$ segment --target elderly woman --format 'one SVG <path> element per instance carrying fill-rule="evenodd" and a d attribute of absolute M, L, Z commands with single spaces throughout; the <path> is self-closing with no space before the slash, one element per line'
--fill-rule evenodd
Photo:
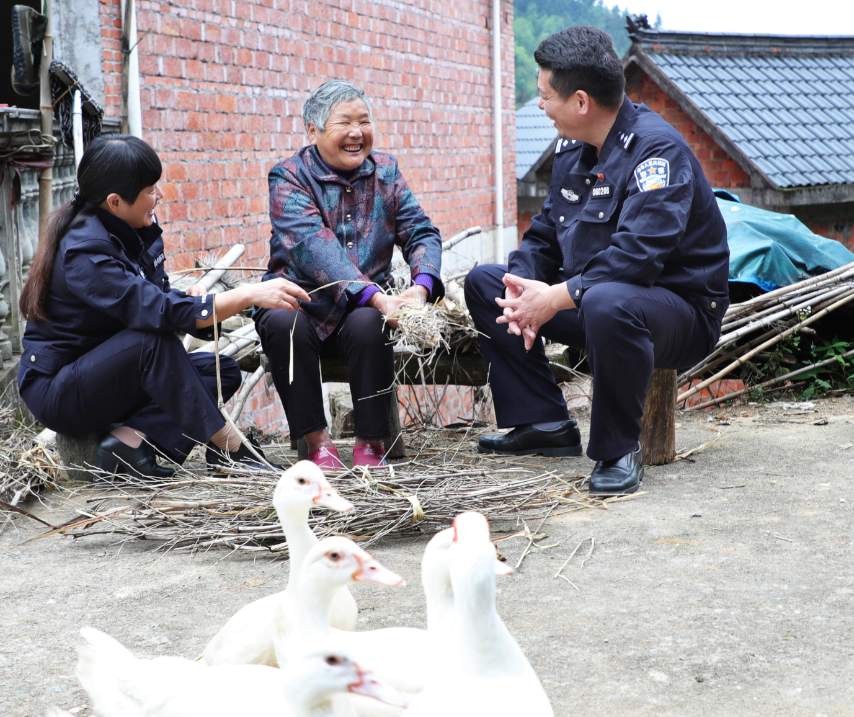
<path fill-rule="evenodd" d="M 393 352 L 385 331 L 400 307 L 438 299 L 444 293 L 440 276 L 441 238 L 406 184 L 394 156 L 373 150 L 374 134 L 370 104 L 363 91 L 346 81 L 328 80 L 313 92 L 304 104 L 303 117 L 310 143 L 269 172 L 270 211 L 272 228 L 270 258 L 266 278 L 286 277 L 312 293 L 312 301 L 296 311 L 287 308 L 257 311 L 256 328 L 270 362 L 273 379 L 287 414 L 291 435 L 306 439 L 311 460 L 326 470 L 344 467 L 327 430 L 322 397 L 319 358 L 338 353 L 347 363 L 353 404 L 356 439 L 353 454 L 353 465 L 382 466 L 389 408 L 386 392 L 393 382 Z M 398 244 L 411 271 L 412 285 L 400 295 L 392 296 L 382 292 L 389 279 L 393 248 Z"/>

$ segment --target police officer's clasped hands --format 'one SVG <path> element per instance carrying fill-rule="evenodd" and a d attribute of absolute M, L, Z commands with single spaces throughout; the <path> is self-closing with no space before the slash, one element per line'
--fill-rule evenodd
<path fill-rule="evenodd" d="M 545 282 L 524 278 L 507 273 L 501 278 L 505 288 L 505 297 L 496 297 L 495 302 L 503 309 L 503 313 L 496 318 L 496 323 L 507 324 L 507 332 L 523 338 L 526 352 L 532 348 L 541 327 L 556 315 L 558 311 L 576 307 L 563 284 L 550 285 Z"/>

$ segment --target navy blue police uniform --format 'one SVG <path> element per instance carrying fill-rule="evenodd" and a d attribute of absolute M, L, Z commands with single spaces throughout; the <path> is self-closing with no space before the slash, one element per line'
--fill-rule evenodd
<path fill-rule="evenodd" d="M 586 349 L 594 380 L 588 457 L 606 461 L 625 455 L 637 448 L 646 389 L 654 367 L 687 368 L 707 355 L 718 341 L 723 315 L 728 306 L 728 249 L 725 225 L 702 169 L 681 135 L 654 111 L 625 99 L 599 154 L 594 147 L 571 139 L 558 138 L 548 199 L 506 265 L 484 265 L 473 270 L 466 279 L 466 302 L 481 336 L 480 349 L 490 365 L 489 377 L 499 428 L 568 419 L 566 406 L 539 341 L 526 354 L 521 338 L 507 333 L 506 326 L 494 323 L 501 310 L 493 300 L 505 292 L 501 279 L 504 272 L 553 284 L 564 281 L 577 309 L 561 311 L 540 329 L 540 337 Z"/>
<path fill-rule="evenodd" d="M 18 378 L 19 394 L 37 419 L 52 430 L 73 436 L 103 435 L 118 423 L 140 430 L 168 459 L 181 463 L 197 441 L 203 443 L 225 425 L 216 403 L 216 371 L 213 353 L 186 353 L 176 333 L 185 332 L 212 339 L 212 328 L 196 330 L 196 322 L 211 317 L 214 295 L 195 297 L 171 288 L 165 271 L 162 229 L 156 224 L 138 231 L 105 210 L 89 207 L 80 211 L 59 243 L 53 267 L 46 307 L 47 321 L 27 321 Z M 233 359 L 221 357 L 221 381 L 224 398 L 230 397 L 240 385 L 241 373 Z"/>

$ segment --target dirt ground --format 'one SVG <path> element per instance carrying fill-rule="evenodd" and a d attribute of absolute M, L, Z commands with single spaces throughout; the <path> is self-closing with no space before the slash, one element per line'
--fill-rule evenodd
<path fill-rule="evenodd" d="M 706 447 L 669 467 L 648 468 L 642 494 L 633 499 L 550 519 L 543 530 L 548 549 L 530 552 L 515 575 L 499 582 L 499 609 L 541 677 L 558 716 L 717 715 L 854 716 L 854 397 L 817 401 L 813 408 L 774 404 L 679 416 L 678 448 Z M 288 563 L 223 554 L 155 554 L 145 542 L 118 547 L 106 536 L 75 542 L 63 537 L 24 543 L 40 531 L 37 524 L 20 517 L 0 537 L 0 606 L 4 631 L 0 646 L 0 713 L 5 717 L 41 716 L 49 703 L 85 713 L 85 698 L 73 677 L 75 635 L 82 624 L 102 628 L 141 654 L 196 655 L 221 623 L 240 605 L 283 586 Z M 423 623 L 418 567 L 425 540 L 388 541 L 371 551 L 410 582 L 391 597 L 383 590 L 357 586 L 361 626 Z M 57 522 L 71 517 L 73 507 L 50 495 L 39 514 Z M 555 458 L 553 464 L 573 475 L 590 471 L 589 460 Z M 521 554 L 526 541 L 519 539 L 500 544 L 512 565 Z M 553 576 L 581 541 L 584 545 L 562 572 L 572 583 Z"/>

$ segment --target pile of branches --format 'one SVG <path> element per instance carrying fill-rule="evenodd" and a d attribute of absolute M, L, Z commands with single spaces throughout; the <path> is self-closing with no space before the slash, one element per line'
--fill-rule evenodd
<path fill-rule="evenodd" d="M 854 301 L 854 262 L 826 273 L 758 296 L 747 301 L 731 305 L 724 318 L 721 337 L 712 353 L 679 377 L 678 386 L 690 386 L 678 395 L 676 403 L 682 407 L 687 399 L 719 380 L 731 375 L 738 369 L 797 333 L 811 331 L 810 325 Z M 775 384 L 780 384 L 833 362 L 854 355 L 854 350 L 808 365 L 734 392 L 691 406 L 689 411 L 707 407 L 739 396 L 751 390 L 764 389 Z"/>
<path fill-rule="evenodd" d="M 389 469 L 355 470 L 332 479 L 335 488 L 356 507 L 347 515 L 315 510 L 310 520 L 317 535 L 340 534 L 369 545 L 385 537 L 432 533 L 447 526 L 456 514 L 470 509 L 482 512 L 502 530 L 518 530 L 519 523 L 591 507 L 601 507 L 604 502 L 582 490 L 585 477 L 562 478 L 545 468 L 498 457 L 486 459 L 469 451 L 467 434 L 452 447 L 447 439 L 459 432 L 419 432 L 423 443 L 413 459 Z M 44 534 L 64 534 L 80 538 L 107 533 L 125 539 L 145 539 L 161 550 L 203 551 L 214 548 L 287 554 L 287 546 L 270 499 L 280 474 L 273 470 L 248 472 L 235 465 L 226 477 L 217 477 L 191 467 L 181 469 L 171 478 L 155 481 L 127 476 L 99 488 L 97 483 L 78 490 L 75 503 L 82 498 L 89 507 L 78 517 Z"/>
<path fill-rule="evenodd" d="M 33 425 L 23 420 L 18 409 L 13 402 L 5 397 L 0 397 L 0 472 L 0 530 L 6 527 L 11 514 L 20 510 L 20 506 L 33 496 L 38 496 L 46 487 L 53 486 L 59 475 L 59 469 L 50 451 L 40 444 L 33 441 L 37 431 Z"/>

